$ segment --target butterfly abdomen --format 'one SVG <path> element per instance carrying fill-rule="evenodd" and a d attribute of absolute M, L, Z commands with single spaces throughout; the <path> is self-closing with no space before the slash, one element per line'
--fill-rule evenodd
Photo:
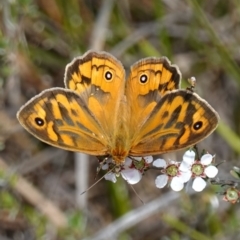
<path fill-rule="evenodd" d="M 130 148 L 131 148 L 130 135 L 129 137 L 130 131 L 126 122 L 128 118 L 128 115 L 126 111 L 123 110 L 127 110 L 126 109 L 122 109 L 123 111 L 120 111 L 118 117 L 114 134 L 113 140 L 113 144 L 111 148 L 111 154 L 113 158 L 113 159 L 117 165 L 122 165 L 120 164 L 124 163 L 125 159 L 129 154 Z"/>

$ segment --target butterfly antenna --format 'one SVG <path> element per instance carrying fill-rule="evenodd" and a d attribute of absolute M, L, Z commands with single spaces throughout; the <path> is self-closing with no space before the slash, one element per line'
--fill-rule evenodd
<path fill-rule="evenodd" d="M 114 170 L 116 166 L 115 166 L 106 173 L 99 179 L 88 188 L 79 195 L 82 195 L 92 188 L 103 179 L 106 175 Z"/>
<path fill-rule="evenodd" d="M 129 184 L 133 191 L 136 195 L 140 201 L 141 203 L 145 205 L 145 202 L 144 202 L 136 191 L 134 187 L 130 184 Z"/>
<path fill-rule="evenodd" d="M 194 91 L 196 84 L 196 78 L 195 77 L 192 77 L 188 78 L 188 81 L 190 85 L 190 87 L 187 87 L 187 90 L 190 90 L 191 92 L 195 92 Z"/>
<path fill-rule="evenodd" d="M 141 203 L 145 205 L 145 202 L 144 202 L 136 191 L 134 187 L 129 183 L 128 183 L 130 187 L 131 187 L 133 191 L 136 195 L 140 201 Z"/>

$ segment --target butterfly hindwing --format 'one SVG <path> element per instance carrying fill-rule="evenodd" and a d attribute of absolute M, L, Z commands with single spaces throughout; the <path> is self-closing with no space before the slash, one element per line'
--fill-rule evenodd
<path fill-rule="evenodd" d="M 129 154 L 134 156 L 149 155 L 154 155 L 171 151 L 182 149 L 193 145 L 205 138 L 217 127 L 218 119 L 218 115 L 210 105 L 196 94 L 186 90 L 176 90 L 166 94 L 159 101 L 153 110 L 145 123 L 141 128 L 133 143 Z"/>
<path fill-rule="evenodd" d="M 103 134 L 100 124 L 86 104 L 85 100 L 75 93 L 69 90 L 58 88 L 55 88 L 46 90 L 36 96 L 24 105 L 19 111 L 17 116 L 21 124 L 32 134 L 39 139 L 51 145 L 74 151 L 78 151 L 95 155 L 104 155 L 108 153 L 107 142 L 107 136 Z"/>

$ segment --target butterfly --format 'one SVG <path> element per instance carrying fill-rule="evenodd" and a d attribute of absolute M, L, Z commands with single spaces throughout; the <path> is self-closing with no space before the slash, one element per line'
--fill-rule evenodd
<path fill-rule="evenodd" d="M 176 65 L 172 65 L 166 57 L 156 58 L 152 57 L 142 59 L 131 66 L 129 75 L 126 80 L 124 66 L 113 56 L 105 52 L 89 51 L 81 57 L 76 58 L 67 65 L 64 78 L 65 88 L 51 88 L 44 91 L 34 97 L 21 107 L 17 114 L 17 118 L 23 127 L 38 139 L 51 145 L 68 150 L 81 152 L 92 155 L 101 156 L 111 156 L 117 167 L 123 164 L 127 156 L 133 157 L 155 155 L 190 147 L 211 134 L 217 126 L 219 119 L 217 112 L 203 99 L 192 91 L 179 89 L 181 78 L 181 73 Z"/>

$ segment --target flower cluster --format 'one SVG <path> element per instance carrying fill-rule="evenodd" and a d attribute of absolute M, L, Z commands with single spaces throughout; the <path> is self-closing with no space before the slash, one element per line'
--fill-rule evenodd
<path fill-rule="evenodd" d="M 175 162 L 171 161 L 167 163 L 162 159 L 158 159 L 153 162 L 154 166 L 163 168 L 162 173 L 164 174 L 157 176 L 155 183 L 158 188 L 162 188 L 167 185 L 168 182 L 171 181 L 170 186 L 175 191 L 179 191 L 183 189 L 185 183 L 189 181 L 192 177 L 193 180 L 194 178 L 192 187 L 195 191 L 199 192 L 203 190 L 206 186 L 206 181 L 203 179 L 209 178 L 213 178 L 217 175 L 218 171 L 216 166 L 212 165 L 213 157 L 211 154 L 204 154 L 200 160 L 195 160 L 195 152 L 188 150 L 183 156 L 183 162 Z"/>
<path fill-rule="evenodd" d="M 158 159 L 154 161 L 151 156 L 147 157 L 131 158 L 130 157 L 126 158 L 124 164 L 120 166 L 120 168 L 116 169 L 116 165 L 114 164 L 112 159 L 108 159 L 102 166 L 102 170 L 108 170 L 109 172 L 105 174 L 104 178 L 111 181 L 115 183 L 117 181 L 117 177 L 121 175 L 129 184 L 135 184 L 139 182 L 142 178 L 144 172 L 150 168 L 150 164 L 152 163 L 153 167 L 159 169 L 161 174 L 156 178 L 155 183 L 157 188 L 163 188 L 169 183 L 171 188 L 175 191 L 179 191 L 183 189 L 185 183 L 192 179 L 193 179 L 193 183 L 192 187 L 195 191 L 199 192 L 203 190 L 206 186 L 206 179 L 213 178 L 217 175 L 218 171 L 217 167 L 212 164 L 214 158 L 215 157 L 208 153 L 203 155 L 200 160 L 195 159 L 196 155 L 194 151 L 190 150 L 184 153 L 182 162 L 168 161 L 163 160 L 165 159 Z"/>
<path fill-rule="evenodd" d="M 116 169 L 116 166 L 111 158 L 107 160 L 105 164 L 103 164 L 102 169 L 103 170 L 108 170 L 108 171 L 112 169 L 113 170 L 109 172 L 103 177 L 107 180 L 111 181 L 115 183 L 117 181 L 117 177 L 120 175 L 130 184 L 135 184 L 139 182 L 142 178 L 144 171 L 146 171 L 151 163 L 152 163 L 153 159 L 151 156 L 147 156 L 149 157 L 138 157 L 132 158 L 128 157 L 126 158 L 124 164 L 119 168 L 121 169 Z"/>

